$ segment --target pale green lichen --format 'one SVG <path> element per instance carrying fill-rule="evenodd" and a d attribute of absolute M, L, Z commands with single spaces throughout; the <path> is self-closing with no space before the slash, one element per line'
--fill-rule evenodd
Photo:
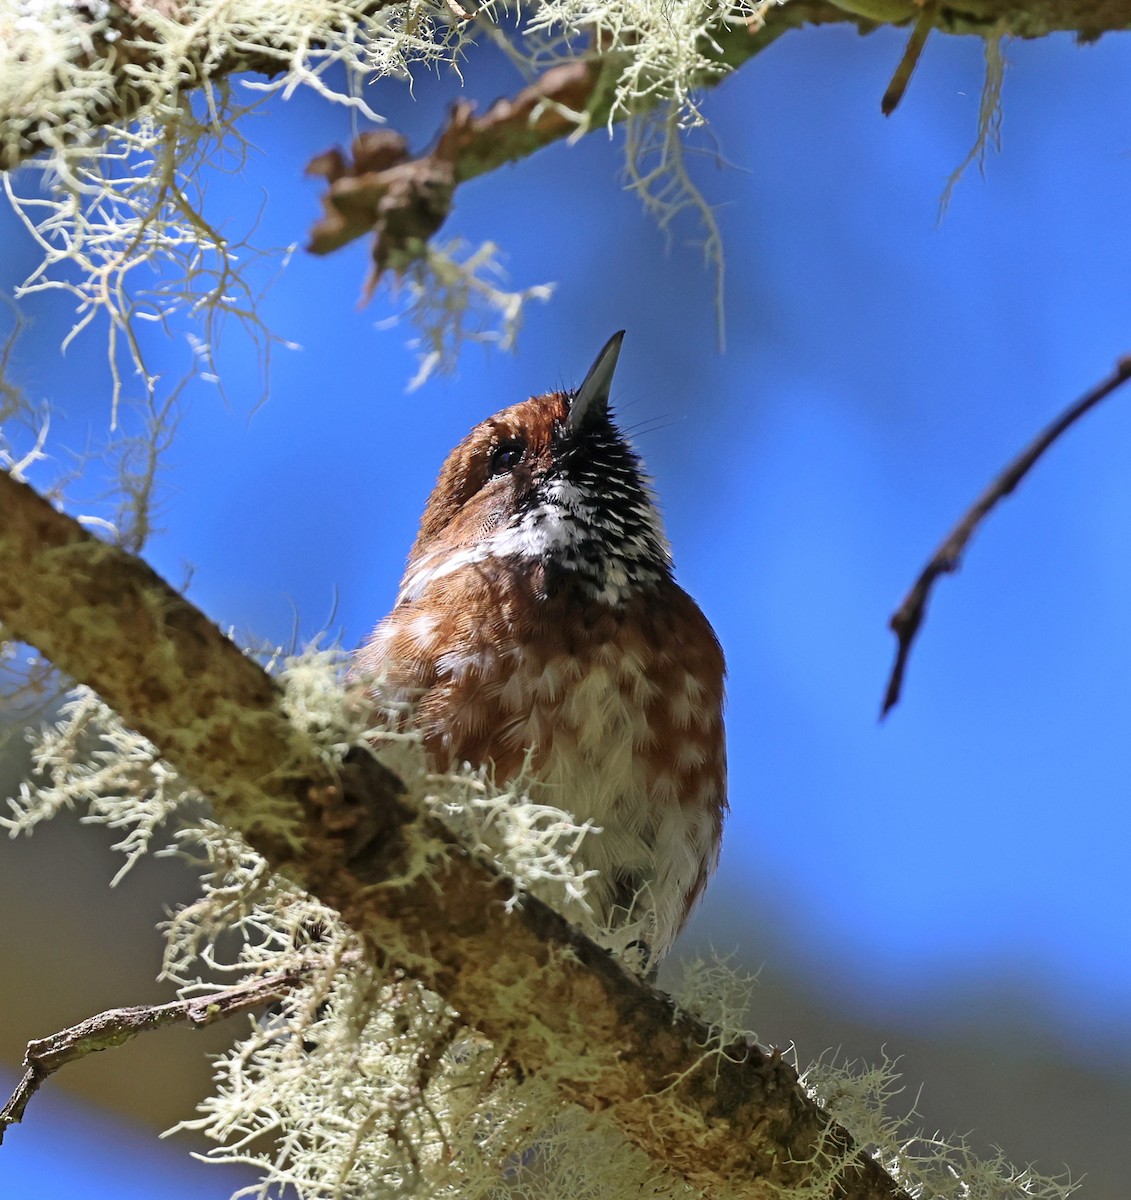
<path fill-rule="evenodd" d="M 886 1056 L 879 1064 L 838 1061 L 834 1055 L 826 1055 L 800 1073 L 801 1085 L 852 1135 L 857 1145 L 876 1159 L 913 1200 L 1065 1200 L 1078 1187 L 1067 1177 L 1049 1177 L 1028 1166 L 1019 1169 L 1012 1166 L 999 1151 L 988 1159 L 976 1154 L 963 1137 L 926 1134 L 919 1129 L 913 1104 L 898 1110 L 903 1090 L 895 1061 Z"/>
<path fill-rule="evenodd" d="M 501 285 L 504 275 L 495 244 L 488 242 L 473 250 L 459 238 L 445 243 L 429 243 L 422 255 L 399 274 L 395 285 L 404 295 L 402 315 L 382 323 L 387 326 L 406 318 L 418 332 L 410 344 L 417 354 L 418 370 L 408 385 L 410 391 L 421 387 L 436 371 L 449 372 L 455 369 L 460 345 L 469 342 L 495 346 L 505 351 L 513 351 L 529 302 L 550 300 L 554 285 L 544 284 L 511 292 Z"/>
<path fill-rule="evenodd" d="M 417 0 L 381 6 L 359 0 L 284 0 L 268 5 L 245 0 L 188 0 L 144 9 L 146 24 L 129 35 L 129 94 L 137 99 L 126 120 L 101 124 L 120 92 L 117 7 L 103 3 L 76 5 L 57 0 L 0 0 L 0 151 L 16 158 L 27 135 L 36 137 L 39 155 L 3 181 L 5 193 L 41 258 L 15 290 L 16 299 L 48 296 L 74 305 L 69 342 L 97 323 L 105 330 L 111 384 L 110 435 L 102 451 L 118 472 L 117 511 L 93 517 L 130 550 L 142 547 L 151 529 L 157 465 L 176 426 L 181 388 L 189 378 L 220 382 L 216 351 L 226 326 L 240 326 L 265 362 L 279 339 L 259 317 L 259 300 L 288 251 L 255 246 L 253 229 L 237 229 L 208 201 L 202 181 L 218 173 L 250 170 L 244 118 L 266 96 L 289 97 L 302 87 L 354 110 L 359 120 L 380 120 L 362 98 L 367 86 L 384 77 L 408 81 L 414 65 L 461 73 L 467 45 L 481 35 L 504 43 L 516 64 L 529 73 L 576 57 L 596 32 L 611 49 L 624 48 L 623 72 L 615 82 L 614 116 L 644 106 L 662 109 L 667 134 L 700 121 L 693 97 L 696 80 L 714 69 L 699 43 L 714 20 L 750 20 L 754 9 L 742 2 L 722 9 L 708 0 L 608 5 L 594 0 L 557 0 L 513 9 L 503 2 L 474 5 L 475 20 L 460 19 L 460 6 Z M 549 298 L 551 286 L 503 287 L 494 245 L 471 248 L 457 242 L 431 245 L 400 279 L 403 315 L 415 326 L 419 366 L 410 386 L 417 387 L 437 371 L 451 371 L 466 340 L 512 348 L 528 304 Z M 717 230 L 669 139 L 658 158 L 629 150 L 632 184 L 660 216 L 692 202 L 708 222 L 707 257 L 721 267 Z M 176 332 L 188 340 L 182 377 L 163 382 L 151 364 L 152 350 Z M 232 83 L 214 71 L 236 60 L 277 71 Z M 589 118 L 577 113 L 579 132 Z M 670 193 L 661 180 L 678 181 Z"/>
<path fill-rule="evenodd" d="M 515 8 L 500 0 L 470 7 L 474 20 L 460 19 L 461 6 L 421 0 L 379 6 L 359 0 L 284 0 L 267 6 L 246 0 L 192 0 L 144 10 L 149 28 L 130 41 L 130 94 L 140 99 L 129 120 L 103 127 L 99 113 L 113 106 L 118 87 L 114 21 L 122 16 L 111 4 L 74 5 L 55 0 L 0 0 L 0 148 L 16 155 L 28 130 L 39 140 L 41 153 L 18 177 L 5 177 L 6 193 L 43 259 L 17 290 L 18 297 L 54 291 L 72 298 L 77 316 L 69 339 L 104 318 L 113 383 L 113 422 L 127 382 L 151 398 L 159 382 L 148 364 L 146 323 L 188 317 L 193 351 L 185 370 L 218 379 L 213 351 L 224 321 L 236 320 L 266 354 L 274 337 L 259 320 L 256 302 L 264 287 L 263 253 L 211 211 L 198 182 L 211 173 L 246 169 L 243 118 L 263 95 L 291 96 L 300 87 L 352 108 L 364 119 L 381 119 L 362 100 L 363 87 L 385 77 L 407 80 L 413 65 L 462 72 L 466 47 L 479 37 L 504 43 L 513 61 L 528 74 L 574 58 L 596 43 L 621 65 L 610 82 L 609 123 L 645 109 L 659 114 L 643 129 L 663 128 L 663 138 L 628 139 L 629 183 L 664 222 L 690 203 L 707 222 L 707 259 L 721 271 L 721 250 L 711 211 L 691 183 L 679 154 L 679 132 L 702 123 L 695 90 L 722 72 L 710 31 L 731 22 L 756 27 L 766 0 L 719 4 L 714 0 L 551 0 Z M 526 305 L 549 296 L 548 285 L 508 290 L 499 286 L 495 247 L 466 248 L 454 243 L 432 247 L 413 267 L 404 283 L 405 312 L 419 329 L 417 386 L 437 369 L 450 370 L 464 339 L 512 346 Z M 236 89 L 211 72 L 240 59 L 277 70 L 274 78 L 245 78 Z M 588 115 L 576 112 L 579 133 L 587 127 Z"/>
<path fill-rule="evenodd" d="M 215 1063 L 215 1090 L 187 1125 L 215 1142 L 209 1160 L 252 1166 L 259 1179 L 236 1196 L 333 1200 L 362 1195 L 448 1200 L 696 1200 L 701 1194 L 624 1139 L 610 1113 L 591 1114 L 561 1102 L 558 1078 L 577 1086 L 599 1075 L 617 1048 L 591 1046 L 582 1061 L 556 1042 L 537 1076 L 523 1078 L 490 1043 L 464 1026 L 459 1014 L 396 967 L 379 965 L 335 912 L 271 871 L 241 838 L 208 818 L 202 801 L 161 763 L 153 747 L 127 730 L 91 693 L 79 691 L 34 746 L 38 778 L 21 789 L 4 824 L 11 833 L 27 832 L 63 807 L 81 807 L 87 818 L 125 831 L 126 868 L 148 849 L 185 854 L 200 868 L 201 894 L 167 921 L 164 973 L 187 994 L 204 994 L 223 984 L 298 969 L 304 978 L 269 1017 L 250 1022 L 236 1045 Z M 346 659 L 334 650 L 294 656 L 268 655 L 283 686 L 286 708 L 301 735 L 332 765 L 356 745 L 375 744 L 381 759 L 400 774 L 410 794 L 459 831 L 468 846 L 496 858 L 511 878 L 551 899 L 585 927 L 585 872 L 578 869 L 577 846 L 600 833 L 537 801 L 523 778 L 498 788 L 485 772 L 430 773 L 417 735 L 403 729 L 401 712 L 376 713 L 359 698 L 370 680 L 341 680 Z M 1063 1200 L 1071 1185 L 974 1156 L 963 1140 L 920 1135 L 910 1113 L 897 1113 L 898 1082 L 891 1062 L 864 1068 L 821 1061 L 801 1074 L 803 1087 L 918 1200 Z M 747 1022 L 755 981 L 721 960 L 685 962 L 675 1002 L 712 1026 L 700 1062 L 755 1041 Z M 846 1160 L 831 1141 L 816 1147 L 807 1182 L 779 1193 L 782 1200 L 817 1200 L 831 1189 Z M 554 965 L 528 968 L 510 980 L 506 1002 L 520 1012 Z M 418 870 L 436 862 L 437 847 L 423 836 L 417 855 Z M 410 947 L 384 946 L 386 963 L 412 961 Z M 713 1192 L 713 1200 L 747 1194 L 738 1188 Z"/>
<path fill-rule="evenodd" d="M 724 329 L 725 267 L 722 236 L 713 208 L 694 181 L 686 166 L 688 128 L 684 121 L 693 120 L 697 129 L 703 125 L 696 110 L 687 113 L 674 101 L 657 110 L 630 117 L 626 123 L 626 158 L 625 175 L 628 188 L 635 193 L 665 235 L 669 235 L 677 219 L 684 213 L 693 214 L 702 233 L 701 247 L 706 267 L 712 272 L 715 282 L 715 306 L 720 351 L 725 347 Z"/>
<path fill-rule="evenodd" d="M 115 883 L 151 848 L 155 834 L 175 812 L 198 800 L 198 795 L 166 766 L 150 743 L 121 724 L 110 709 L 89 689 L 79 688 L 62 707 L 59 720 L 41 732 L 33 748 L 34 778 L 21 784 L 17 795 L 8 799 L 10 816 L 0 817 L 0 826 L 13 835 L 26 833 L 64 809 L 82 811 L 84 820 L 122 831 L 121 839 L 115 846 L 127 859 L 115 878 Z"/>
<path fill-rule="evenodd" d="M 978 125 L 974 142 L 965 158 L 949 176 L 939 202 L 939 219 L 944 216 L 958 184 L 969 167 L 976 162 L 980 172 L 984 172 L 986 155 L 990 149 L 999 150 L 1001 145 L 1002 111 L 1002 92 L 1007 63 L 1003 48 L 1006 30 L 1002 26 L 984 36 L 984 60 L 983 83 L 979 103 Z"/>

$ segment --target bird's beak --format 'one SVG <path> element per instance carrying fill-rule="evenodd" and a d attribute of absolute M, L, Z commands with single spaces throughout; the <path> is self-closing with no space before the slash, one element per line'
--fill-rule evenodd
<path fill-rule="evenodd" d="M 611 384 L 625 331 L 623 330 L 614 334 L 600 352 L 581 385 L 573 396 L 567 424 L 570 431 L 576 431 L 592 416 L 605 415 L 608 409 Z"/>

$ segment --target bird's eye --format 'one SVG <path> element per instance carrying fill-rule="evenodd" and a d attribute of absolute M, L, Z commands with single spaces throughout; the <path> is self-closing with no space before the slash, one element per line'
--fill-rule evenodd
<path fill-rule="evenodd" d="M 526 441 L 520 438 L 513 438 L 499 443 L 492 453 L 489 466 L 489 474 L 493 477 L 504 474 L 511 470 L 521 462 L 526 450 Z"/>

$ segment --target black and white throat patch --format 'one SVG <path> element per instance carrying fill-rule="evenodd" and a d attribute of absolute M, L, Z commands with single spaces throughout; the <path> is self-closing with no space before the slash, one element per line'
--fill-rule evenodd
<path fill-rule="evenodd" d="M 507 522 L 473 546 L 430 554 L 414 565 L 403 582 L 398 603 L 416 600 L 432 582 L 462 568 L 490 560 L 510 560 L 544 568 L 548 595 L 563 583 L 578 583 L 592 599 L 616 608 L 648 589 L 672 578 L 672 555 L 650 484 L 642 471 L 639 459 L 607 418 L 577 431 L 559 428 L 550 468 L 536 480 Z"/>
<path fill-rule="evenodd" d="M 672 577 L 671 551 L 649 481 L 643 474 L 638 458 L 607 420 L 595 428 L 559 432 L 553 467 L 538 484 L 511 526 L 512 543 L 524 557 L 540 559 L 548 570 L 548 586 L 552 588 L 556 577 L 581 583 L 592 598 L 614 606 L 622 604 L 642 590 Z"/>

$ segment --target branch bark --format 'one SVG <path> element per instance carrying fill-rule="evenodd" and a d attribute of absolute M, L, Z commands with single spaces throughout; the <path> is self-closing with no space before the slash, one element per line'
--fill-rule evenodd
<path fill-rule="evenodd" d="M 313 229 L 309 249 L 324 254 L 368 233 L 375 234 L 370 292 L 386 269 L 402 270 L 418 259 L 449 213 L 456 186 L 582 129 L 598 128 L 627 114 L 614 110 L 615 84 L 628 50 L 618 46 L 552 69 L 512 98 L 498 101 L 477 118 L 471 105 L 458 104 L 429 152 L 410 158 L 405 147 L 374 170 L 356 143 L 352 163 L 337 149 L 317 156 L 310 169 L 329 178 L 322 219 Z M 68 62 L 53 70 L 49 86 L 64 90 L 74 70 L 102 61 L 109 69 L 109 77 L 90 89 L 78 120 L 62 120 L 51 104 L 18 96 L 7 109 L 0 107 L 0 170 L 8 170 L 44 151 L 90 140 L 99 128 L 174 107 L 185 94 L 243 72 L 276 77 L 296 61 L 307 62 L 321 47 L 308 30 L 275 33 L 257 42 L 254 28 L 230 34 L 190 0 L 121 0 L 116 5 L 72 5 L 71 19 L 80 21 Z M 807 25 L 849 22 L 865 32 L 881 24 L 915 24 L 912 42 L 884 98 L 884 112 L 890 112 L 905 86 L 919 47 L 931 31 L 1035 37 L 1059 30 L 1074 30 L 1083 41 L 1131 25 L 1131 0 L 962 0 L 961 5 L 922 4 L 921 0 L 793 0 L 768 7 L 758 22 L 718 24 L 700 46 L 709 63 L 697 83 L 712 87 L 787 31 Z M 358 26 L 400 0 L 354 0 L 348 15 Z M 174 44 L 179 61 L 169 66 Z"/>
<path fill-rule="evenodd" d="M 369 233 L 375 234 L 374 272 L 369 284 L 370 293 L 385 269 L 399 269 L 419 255 L 422 247 L 448 217 L 455 187 L 585 129 L 605 128 L 614 110 L 615 87 L 627 52 L 616 50 L 553 67 L 512 97 L 497 100 L 480 116 L 469 102 L 456 103 L 445 125 L 430 139 L 433 150 L 410 158 L 405 140 L 395 133 L 361 134 L 348 157 L 336 148 L 316 156 L 307 171 L 328 178 L 323 217 L 312 229 L 308 250 L 323 255 Z M 823 0 L 792 0 L 787 4 L 770 9 L 759 27 L 721 25 L 702 49 L 715 65 L 698 81 L 705 87 L 718 83 L 737 66 L 765 48 L 783 34 L 802 25 L 852 20 L 864 28 L 870 24 Z"/>
<path fill-rule="evenodd" d="M 288 724 L 273 680 L 142 562 L 94 537 L 27 487 L 0 471 L 0 619 L 13 635 L 34 645 L 63 671 L 93 688 L 213 800 L 217 816 L 242 834 L 270 862 L 331 905 L 381 954 L 385 945 L 409 946 L 402 965 L 531 1073 L 557 1062 L 563 1050 L 586 1065 L 585 1078 L 560 1083 L 564 1098 L 593 1111 L 609 1111 L 632 1141 L 693 1184 L 709 1191 L 748 1183 L 750 1196 L 766 1196 L 832 1172 L 836 1195 L 847 1200 L 906 1200 L 896 1185 L 800 1088 L 796 1073 L 780 1056 L 742 1043 L 708 1055 L 711 1032 L 701 1021 L 673 1013 L 666 996 L 626 973 L 613 958 L 532 897 L 510 913 L 511 887 L 437 825 L 431 829 L 451 850 L 426 878 L 409 872 L 410 825 L 428 819 L 405 802 L 395 779 L 370 756 L 356 756 L 335 779 Z"/>
<path fill-rule="evenodd" d="M 60 63 L 43 86 L 63 88 L 73 69 L 102 60 L 111 67 L 109 85 L 89 100 L 84 123 L 88 129 L 129 120 L 177 97 L 242 72 L 274 77 L 284 71 L 295 56 L 307 58 L 321 47 L 306 29 L 256 44 L 253 29 L 226 34 L 223 23 L 211 20 L 198 2 L 187 0 L 120 0 L 107 6 L 79 1 L 70 7 L 78 25 L 68 60 Z M 1008 36 L 1037 37 L 1056 31 L 1073 31 L 1084 41 L 1131 26 L 1131 0 L 963 0 L 953 5 L 939 4 L 930 24 L 943 32 L 985 34 L 994 29 Z M 789 29 L 815 23 L 848 22 L 865 29 L 881 24 L 903 25 L 920 17 L 921 5 L 910 0 L 791 0 L 767 9 L 762 25 L 720 24 L 704 44 L 714 65 L 701 82 L 705 87 L 724 77 Z M 40 105 L 33 114 L 18 106 L 0 110 L 0 170 L 9 170 L 48 149 L 73 141 L 77 131 L 61 129 Z M 158 89 L 147 68 L 166 61 L 168 49 L 175 43 L 182 58 L 173 93 Z M 400 0 L 355 0 L 342 14 L 361 28 L 372 17 Z M 514 156 L 532 153 L 546 141 L 536 132 Z M 603 123 L 608 110 L 598 103 L 591 113 L 595 127 Z"/>

